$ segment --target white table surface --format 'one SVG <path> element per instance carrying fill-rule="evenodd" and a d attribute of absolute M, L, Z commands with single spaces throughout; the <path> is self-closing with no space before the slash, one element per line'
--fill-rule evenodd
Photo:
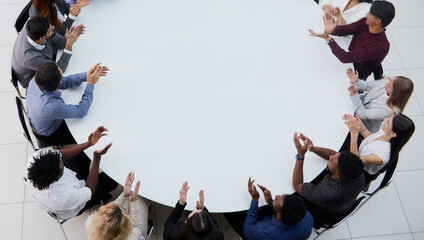
<path fill-rule="evenodd" d="M 109 135 L 85 152 L 91 157 L 93 151 L 113 142 L 112 149 L 102 158 L 101 168 L 122 185 L 129 171 L 135 171 L 137 179 L 141 180 L 140 195 L 168 206 L 174 206 L 179 197 L 179 190 L 183 181 L 188 180 L 190 186 L 187 209 L 194 209 L 200 188 L 205 190 L 205 204 L 211 212 L 224 212 L 248 209 L 251 198 L 247 190 L 247 181 L 250 175 L 274 194 L 292 193 L 292 174 L 296 152 L 292 138 L 295 131 L 303 132 L 312 139 L 317 146 L 325 146 L 338 150 L 348 131 L 341 118 L 344 113 L 352 112 L 347 90 L 348 80 L 345 74 L 346 67 L 334 57 L 324 40 L 310 37 L 307 28 L 322 31 L 322 11 L 313 0 L 286 1 L 278 0 L 154 0 L 90 0 L 91 4 L 83 9 L 75 24 L 84 23 L 87 31 L 74 46 L 74 53 L 65 75 L 87 70 L 98 61 L 111 69 L 107 77 L 102 77 L 95 87 L 94 100 L 87 116 L 81 119 L 66 120 L 77 142 L 86 141 L 88 135 L 98 126 L 103 125 L 109 129 Z M 308 152 L 305 162 L 305 181 L 310 181 L 325 167 L 326 161 Z M 81 87 L 63 92 L 66 103 L 78 103 L 85 88 L 85 82 Z"/>

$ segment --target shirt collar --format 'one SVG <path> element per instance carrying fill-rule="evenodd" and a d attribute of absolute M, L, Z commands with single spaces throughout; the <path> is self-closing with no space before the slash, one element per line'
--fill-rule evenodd
<path fill-rule="evenodd" d="M 43 50 L 45 46 L 43 45 L 41 45 L 32 40 L 28 35 L 27 38 L 29 42 L 32 46 L 38 50 Z"/>

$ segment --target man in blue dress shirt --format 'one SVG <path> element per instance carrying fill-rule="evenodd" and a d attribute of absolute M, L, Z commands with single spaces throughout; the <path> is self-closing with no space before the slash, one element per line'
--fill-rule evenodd
<path fill-rule="evenodd" d="M 285 195 L 276 195 L 274 201 L 272 198 L 271 192 L 263 186 L 258 185 L 264 193 L 264 199 L 269 204 L 259 210 L 258 207 L 259 193 L 250 178 L 249 177 L 248 186 L 248 190 L 252 197 L 251 205 L 247 213 L 246 219 L 244 223 L 243 232 L 244 239 L 249 240 L 255 240 L 266 239 L 270 240 L 287 239 L 306 239 L 310 236 L 313 225 L 313 220 L 312 215 L 308 212 L 302 199 L 298 196 L 283 194 Z M 261 220 L 260 215 L 266 215 Z"/>
<path fill-rule="evenodd" d="M 27 110 L 29 118 L 35 134 L 39 142 L 40 147 L 55 145 L 62 145 L 76 143 L 63 120 L 67 118 L 81 118 L 86 116 L 93 100 L 93 96 L 94 86 L 101 76 L 107 75 L 108 68 L 100 65 L 100 63 L 93 66 L 89 71 L 68 76 L 62 76 L 62 72 L 55 62 L 47 62 L 40 67 L 34 78 L 30 81 L 27 94 Z M 66 104 L 61 96 L 61 90 L 79 86 L 87 80 L 87 84 L 81 100 L 78 105 L 74 105 Z"/>

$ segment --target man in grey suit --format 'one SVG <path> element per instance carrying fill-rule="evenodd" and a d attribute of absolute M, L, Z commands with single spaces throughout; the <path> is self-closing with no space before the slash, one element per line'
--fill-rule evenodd
<path fill-rule="evenodd" d="M 73 28 L 63 36 L 54 33 L 54 27 L 50 25 L 47 19 L 40 17 L 34 17 L 27 22 L 25 27 L 18 36 L 14 45 L 11 62 L 13 71 L 14 71 L 22 87 L 27 88 L 29 82 L 34 76 L 39 67 L 48 62 L 54 62 L 53 56 L 55 55 L 54 49 L 65 49 L 57 64 L 64 71 L 66 70 L 72 54 L 72 45 L 76 42 L 80 35 L 84 33 L 84 26 L 80 25 Z"/>

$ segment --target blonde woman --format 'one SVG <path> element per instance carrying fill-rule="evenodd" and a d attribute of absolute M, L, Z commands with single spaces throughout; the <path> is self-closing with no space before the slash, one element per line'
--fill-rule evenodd
<path fill-rule="evenodd" d="M 144 239 L 146 235 L 148 213 L 149 203 L 145 200 L 138 197 L 138 192 L 140 185 L 140 181 L 137 182 L 133 193 L 131 190 L 132 185 L 135 178 L 133 172 L 130 172 L 127 177 L 125 184 L 123 193 L 113 202 L 110 203 L 99 208 L 99 210 L 88 218 L 86 222 L 86 232 L 89 240 L 135 240 Z"/>

